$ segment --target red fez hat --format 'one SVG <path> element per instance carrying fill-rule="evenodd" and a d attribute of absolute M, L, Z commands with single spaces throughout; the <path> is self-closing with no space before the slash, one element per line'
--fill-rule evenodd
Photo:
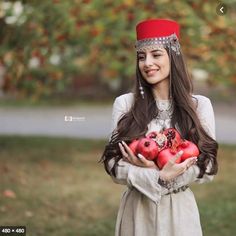
<path fill-rule="evenodd" d="M 156 45 L 161 45 L 169 47 L 171 49 L 177 53 L 175 54 L 179 54 L 180 46 L 178 41 L 180 33 L 179 32 L 180 27 L 178 23 L 172 20 L 164 19 L 150 19 L 141 22 L 137 24 L 136 29 L 137 36 L 136 49 L 138 51 L 151 46 L 153 47 Z"/>
<path fill-rule="evenodd" d="M 179 40 L 179 28 L 180 28 L 178 23 L 174 21 L 165 19 L 149 19 L 151 20 L 146 20 L 139 23 L 136 27 L 137 36 L 137 40 L 141 40 L 149 38 L 156 38 L 163 37 L 167 37 L 175 33 Z"/>

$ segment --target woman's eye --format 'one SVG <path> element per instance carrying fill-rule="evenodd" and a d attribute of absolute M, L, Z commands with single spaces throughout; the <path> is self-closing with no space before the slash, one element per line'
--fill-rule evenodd
<path fill-rule="evenodd" d="M 144 60 L 146 58 L 144 56 L 140 56 L 139 55 L 138 60 Z"/>
<path fill-rule="evenodd" d="M 158 54 L 154 54 L 153 57 L 156 58 L 162 55 Z"/>

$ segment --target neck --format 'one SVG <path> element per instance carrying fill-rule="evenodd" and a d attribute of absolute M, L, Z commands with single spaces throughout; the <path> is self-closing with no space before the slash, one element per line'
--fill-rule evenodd
<path fill-rule="evenodd" d="M 166 79 L 162 81 L 154 85 L 153 84 L 152 90 L 154 97 L 157 100 L 169 100 L 169 79 Z"/>

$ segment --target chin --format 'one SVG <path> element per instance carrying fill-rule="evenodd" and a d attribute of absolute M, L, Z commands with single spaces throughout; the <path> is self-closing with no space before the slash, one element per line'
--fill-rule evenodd
<path fill-rule="evenodd" d="M 157 78 L 153 77 L 149 77 L 144 79 L 150 84 L 153 85 L 158 83 L 164 80 L 164 78 Z"/>

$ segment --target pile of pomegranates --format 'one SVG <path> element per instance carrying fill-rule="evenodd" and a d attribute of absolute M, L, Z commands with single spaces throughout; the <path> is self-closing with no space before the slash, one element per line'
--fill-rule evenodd
<path fill-rule="evenodd" d="M 180 151 L 183 150 L 182 156 L 176 160 L 176 164 L 182 162 L 188 158 L 199 155 L 199 150 L 197 146 L 192 142 L 187 140 L 182 140 L 181 136 L 177 130 L 173 128 L 169 128 L 161 132 L 154 131 L 142 138 L 133 140 L 129 145 L 130 149 L 132 150 L 135 155 L 139 154 L 143 155 L 146 159 L 154 161 L 161 170 L 164 165 Z"/>

